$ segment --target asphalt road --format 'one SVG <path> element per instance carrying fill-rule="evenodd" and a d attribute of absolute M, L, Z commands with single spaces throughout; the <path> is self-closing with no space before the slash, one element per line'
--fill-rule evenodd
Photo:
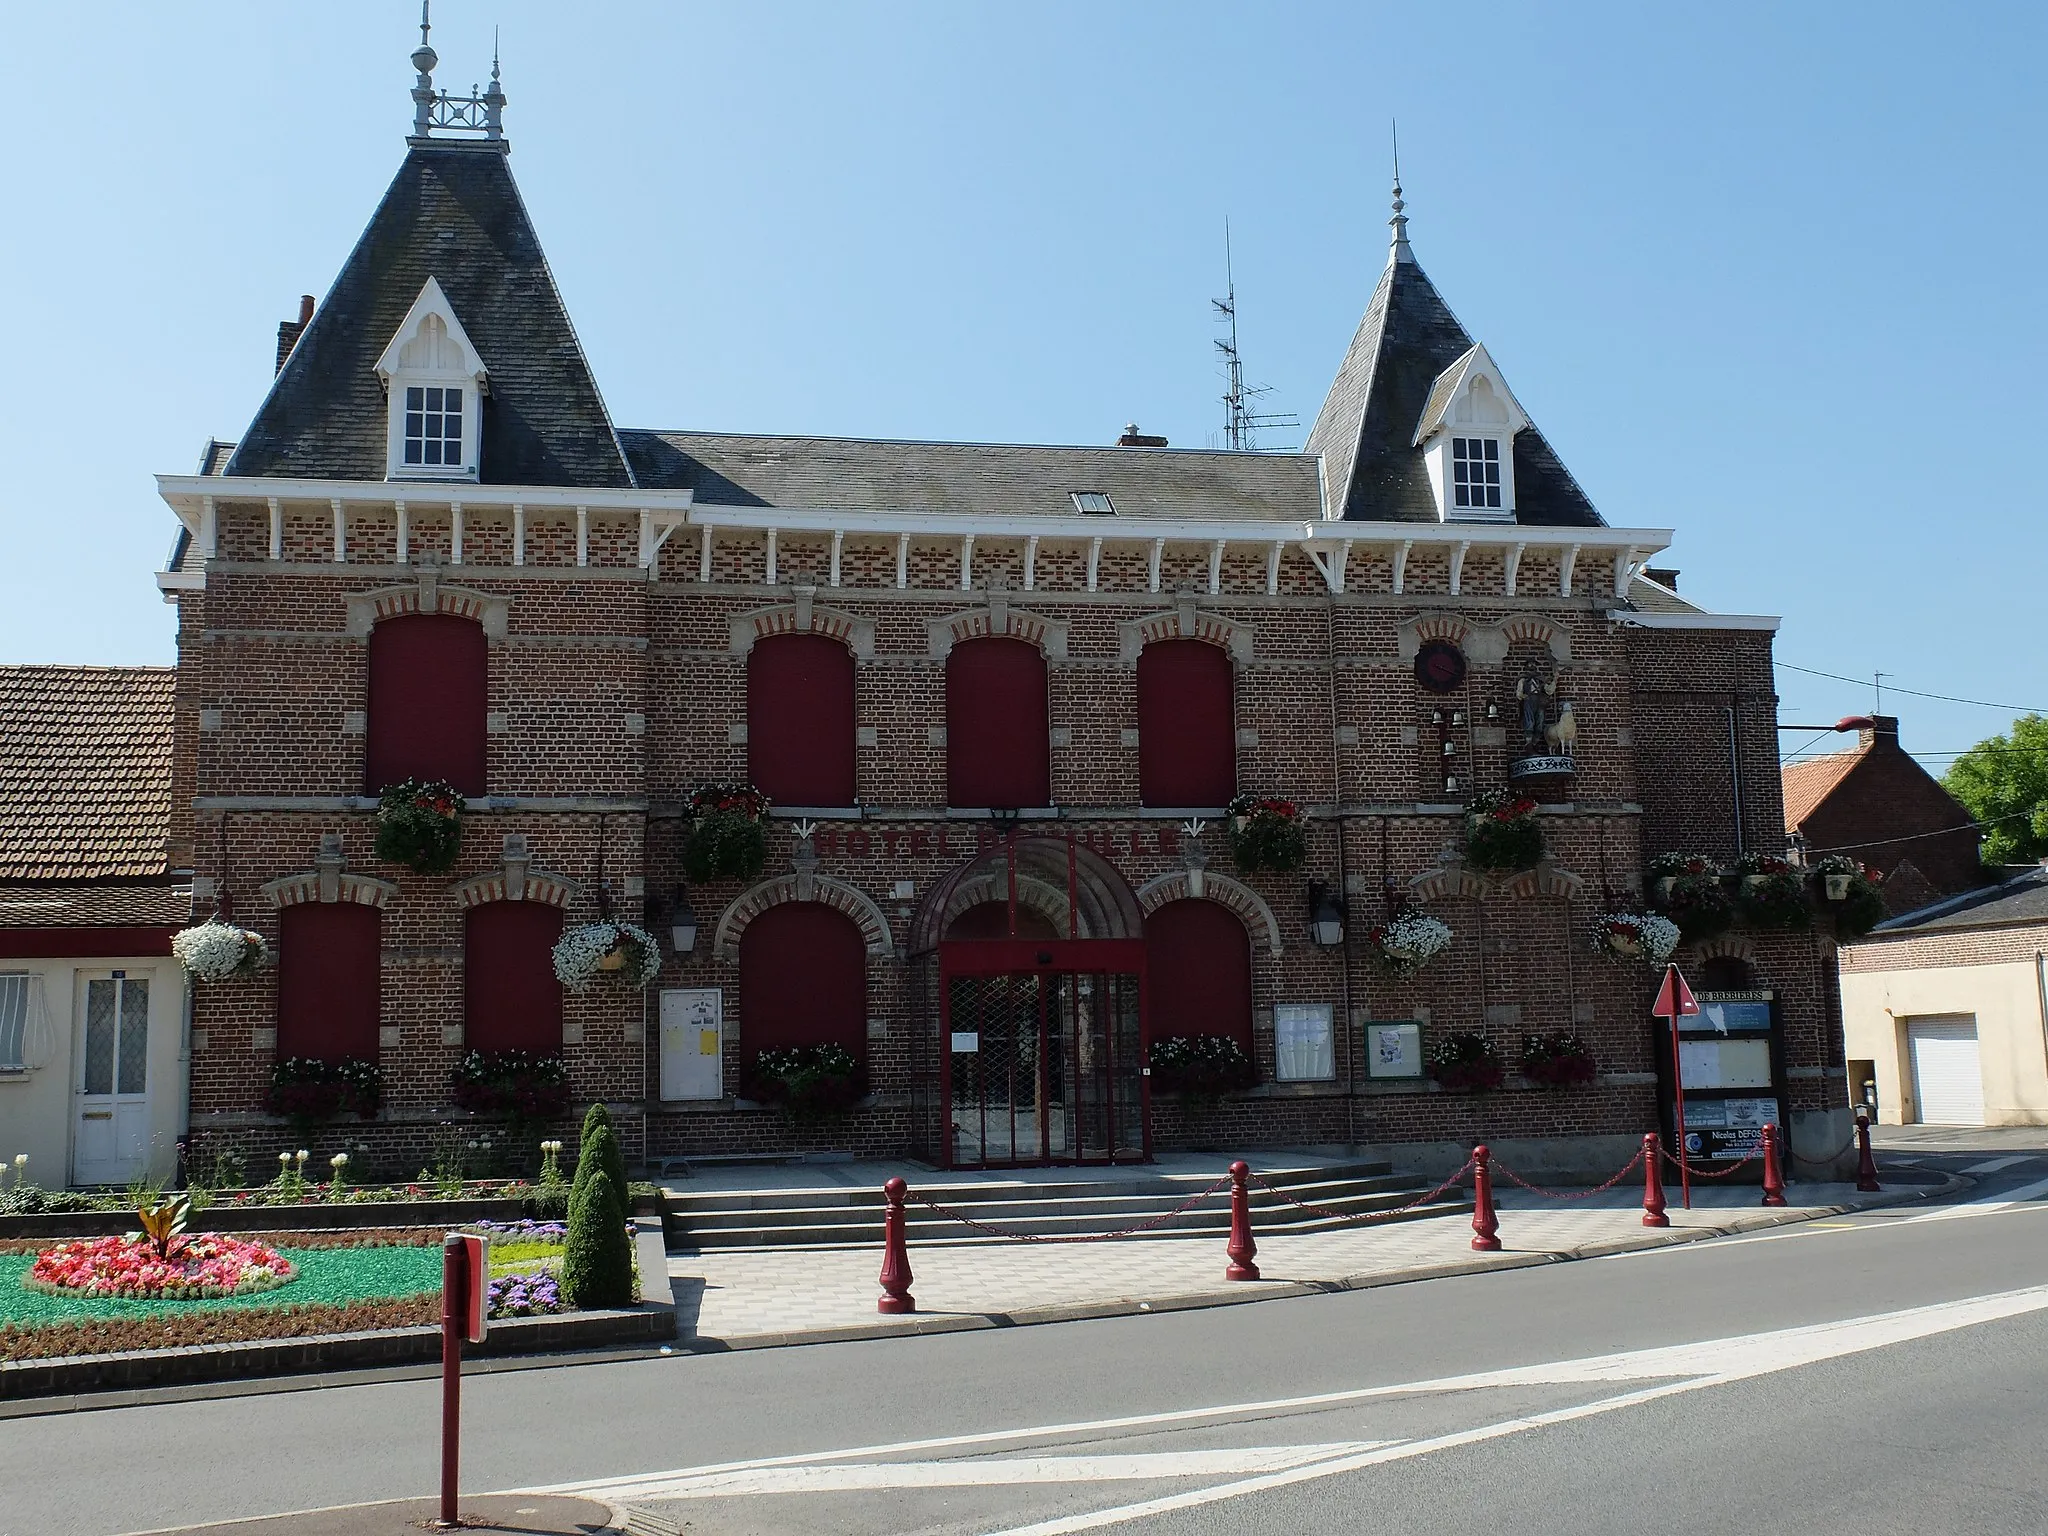
<path fill-rule="evenodd" d="M 1531 1532 L 2048 1532 L 2048 1151 L 1942 1156 L 1947 1167 L 1990 1167 L 1961 1203 L 1903 1208 L 1630 1256 L 1234 1308 L 935 1337 L 476 1375 L 467 1385 L 465 1487 L 493 1491 L 576 1484 L 698 1536 L 896 1536 L 900 1533 L 1436 1532 L 1491 1528 Z M 435 1474 L 437 1387 L 409 1380 L 0 1421 L 0 1533 L 133 1532 L 430 1491 Z"/>

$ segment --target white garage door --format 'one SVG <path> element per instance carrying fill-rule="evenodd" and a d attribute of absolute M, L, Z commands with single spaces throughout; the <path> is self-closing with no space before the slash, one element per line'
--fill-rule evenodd
<path fill-rule="evenodd" d="M 1975 1018 L 1967 1017 L 1917 1020 L 1908 1023 L 1908 1039 L 1920 1123 L 1974 1126 L 1984 1125 L 1983 1086 Z"/>

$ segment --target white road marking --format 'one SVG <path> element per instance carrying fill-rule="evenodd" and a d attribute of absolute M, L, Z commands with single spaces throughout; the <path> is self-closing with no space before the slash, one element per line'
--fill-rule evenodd
<path fill-rule="evenodd" d="M 1996 1158 L 1965 1168 L 1959 1171 L 1966 1176 L 1978 1176 L 1992 1174 L 2013 1166 L 2032 1160 L 2029 1155 L 2010 1155 Z"/>
<path fill-rule="evenodd" d="M 1988 1196 L 1906 1218 L 1901 1224 L 1915 1224 L 1932 1221 L 1957 1219 L 1999 1213 L 2048 1195 L 2048 1178 L 1993 1196 Z"/>
<path fill-rule="evenodd" d="M 2048 1285 L 1816 1325 L 1506 1369 L 1302 1396 L 803 1453 L 510 1490 L 522 1494 L 574 1494 L 617 1503 L 656 1495 L 653 1491 L 715 1475 L 852 1462 L 1075 1436 L 1103 1439 L 1117 1432 L 1344 1406 L 1381 1398 L 1510 1387 L 1663 1380 L 1670 1384 L 1428 1442 L 1405 1442 L 1265 1476 L 1292 1481 L 1419 1453 L 1415 1447 L 1438 1448 L 1629 1405 L 1635 1402 L 1886 1346 L 1997 1319 L 2048 1310 Z M 1256 1480 L 1222 1487 L 1252 1493 L 1270 1484 Z M 1069 1526 L 1028 1527 L 1031 1536 L 1048 1536 Z"/>
<path fill-rule="evenodd" d="M 1089 1482 L 1248 1475 L 1289 1469 L 1342 1456 L 1352 1456 L 1396 1443 L 1388 1440 L 1358 1440 L 1314 1444 L 1126 1454 L 963 1459 L 946 1461 L 884 1462 L 796 1466 L 684 1477 L 671 1483 L 636 1486 L 634 1498 L 668 1500 L 792 1493 L 850 1492 L 1046 1483 L 1069 1485 Z"/>

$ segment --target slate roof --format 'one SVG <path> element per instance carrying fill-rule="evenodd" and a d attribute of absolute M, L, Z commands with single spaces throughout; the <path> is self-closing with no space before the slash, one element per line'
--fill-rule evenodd
<path fill-rule="evenodd" d="M 975 444 L 629 430 L 620 433 L 640 486 L 692 490 L 701 504 L 1012 515 L 1075 514 L 1072 492 L 1097 491 L 1108 494 L 1116 511 L 1104 524 L 1128 517 L 1312 520 L 1322 516 L 1317 465 L 1308 456 L 1203 450 Z"/>
<path fill-rule="evenodd" d="M 491 484 L 623 487 L 632 483 L 623 453 L 502 151 L 454 143 L 413 147 L 304 334 L 300 338 L 225 470 L 229 476 L 274 476 L 383 481 L 387 473 L 386 395 L 373 369 L 430 276 L 437 278 L 490 373 L 483 409 L 481 479 Z"/>
<path fill-rule="evenodd" d="M 0 929 L 71 927 L 182 927 L 192 919 L 192 894 L 190 880 L 168 879 L 145 883 L 118 882 L 0 885 Z"/>
<path fill-rule="evenodd" d="M 1890 919 L 1873 930 L 1874 935 L 2000 926 L 2048 921 L 2048 870 L 2036 866 L 2000 884 L 1974 890 Z"/>
<path fill-rule="evenodd" d="M 1305 453 L 1324 455 L 1330 499 L 1346 519 L 1439 522 L 1422 450 L 1411 445 L 1437 379 L 1476 344 L 1415 261 L 1401 258 L 1384 270 L 1305 445 Z M 1532 423 L 1514 436 L 1517 523 L 1537 526 L 1604 526 L 1604 521 Z"/>
<path fill-rule="evenodd" d="M 1822 755 L 1784 766 L 1781 771 L 1786 827 L 1796 829 L 1818 807 L 1861 761 L 1866 749 L 1860 747 L 1848 752 Z"/>
<path fill-rule="evenodd" d="M 174 671 L 154 667 L 0 666 L 0 882 L 163 875 L 170 815 Z"/>

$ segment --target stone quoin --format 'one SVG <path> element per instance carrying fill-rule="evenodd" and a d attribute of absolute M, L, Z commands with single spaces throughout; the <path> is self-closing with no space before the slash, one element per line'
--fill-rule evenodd
<path fill-rule="evenodd" d="M 1640 910 L 1651 856 L 1784 849 L 1769 618 L 1706 611 L 1645 571 L 1671 531 L 1604 520 L 1414 258 L 1398 184 L 1386 258 L 1355 252 L 1366 311 L 1301 452 L 1062 446 L 987 445 L 631 429 L 612 424 L 511 176 L 499 83 L 473 102 L 435 92 L 427 48 L 400 169 L 326 297 L 280 331 L 278 371 L 246 432 L 158 484 L 182 531 L 159 587 L 179 611 L 172 835 L 197 905 L 263 934 L 277 965 L 193 991 L 190 1090 L 195 1159 L 221 1137 L 271 1152 L 297 1134 L 262 1108 L 277 1056 L 374 1053 L 386 1086 L 376 1117 L 331 1131 L 408 1173 L 449 1118 L 453 1068 L 469 1050 L 560 1050 L 576 1106 L 606 1100 L 633 1161 L 826 1148 L 969 1163 L 1140 1159 L 1154 1149 L 1363 1143 L 1450 1168 L 1482 1138 L 1510 1165 L 1611 1172 L 1657 1124 L 1670 1047 L 1648 1014 L 1657 972 L 1603 957 L 1589 937 L 1603 910 Z M 1796 1153 L 1819 1158 L 1849 1137 L 1831 943 L 1817 932 L 1735 932 L 1678 953 L 1698 987 L 1773 994 L 1783 1110 Z M 448 778 L 467 800 L 456 866 L 427 874 L 376 856 L 376 795 L 398 777 Z M 759 873 L 688 879 L 689 800 L 701 785 L 740 780 L 771 797 Z M 663 948 L 655 984 L 558 985 L 548 951 L 564 931 L 609 918 L 641 924 Z M 1497 1092 L 1454 1093 L 1367 1049 L 1378 1023 L 1417 1023 L 1423 1053 L 1455 1034 L 1482 1035 L 1510 1072 Z M 1487 873 L 1463 861 L 1465 806 L 1510 783 L 1536 802 L 1544 856 L 1534 870 Z M 852 1107 L 807 1115 L 763 1099 L 761 1051 L 838 1044 L 860 1068 Z M 1304 835 L 1294 867 L 1239 867 L 1228 806 L 1239 794 L 1291 802 Z M 1220 1092 L 1169 1092 L 1148 1065 L 1164 1040 L 1234 1039 L 1252 1071 Z M 1411 904 L 1449 925 L 1450 947 L 1407 975 L 1373 963 L 1369 934 Z M 1524 1035 L 1576 1033 L 1599 1066 L 1585 1086 L 1540 1088 L 1518 1074 Z"/>

